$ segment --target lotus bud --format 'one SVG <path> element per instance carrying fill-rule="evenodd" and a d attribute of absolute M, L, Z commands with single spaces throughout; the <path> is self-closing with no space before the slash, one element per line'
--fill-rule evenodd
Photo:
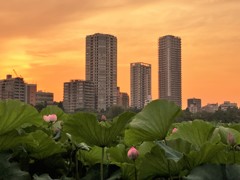
<path fill-rule="evenodd" d="M 227 136 L 227 143 L 232 146 L 236 144 L 235 138 L 234 138 L 233 134 L 229 132 Z"/>
<path fill-rule="evenodd" d="M 57 118 L 56 114 L 51 114 L 49 115 L 45 115 L 43 116 L 43 120 L 47 122 L 54 122 L 58 119 Z"/>
<path fill-rule="evenodd" d="M 139 153 L 137 149 L 133 147 L 131 147 L 128 152 L 127 154 L 128 158 L 132 160 L 136 160 L 139 155 Z"/>
<path fill-rule="evenodd" d="M 106 119 L 107 119 L 105 115 L 102 115 L 101 117 L 101 121 L 106 121 Z"/>
<path fill-rule="evenodd" d="M 50 114 L 49 116 L 49 120 L 53 122 L 54 122 L 58 119 L 57 118 L 56 114 Z"/>
<path fill-rule="evenodd" d="M 44 114 L 43 119 L 45 122 L 49 122 L 50 120 L 49 121 L 49 116 L 45 115 Z"/>
<path fill-rule="evenodd" d="M 173 128 L 172 131 L 172 133 L 175 133 L 179 130 L 177 128 Z"/>

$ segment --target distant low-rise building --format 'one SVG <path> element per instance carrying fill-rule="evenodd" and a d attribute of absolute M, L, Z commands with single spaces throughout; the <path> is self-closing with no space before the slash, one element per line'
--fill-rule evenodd
<path fill-rule="evenodd" d="M 191 98 L 187 100 L 187 106 L 188 110 L 192 113 L 196 113 L 201 111 L 201 99 L 193 98 Z"/>
<path fill-rule="evenodd" d="M 72 80 L 69 82 L 65 82 L 64 85 L 64 90 L 63 105 L 65 112 L 70 113 L 72 113 L 78 110 L 88 110 L 93 111 L 95 108 L 95 86 L 93 82 L 92 81 L 78 80 Z"/>
<path fill-rule="evenodd" d="M 221 105 L 219 106 L 222 111 L 225 111 L 229 108 L 237 108 L 237 103 L 232 103 L 229 101 L 224 101 L 224 103 L 223 104 L 219 104 Z"/>
<path fill-rule="evenodd" d="M 218 108 L 218 103 L 213 103 L 215 104 L 207 104 L 207 105 L 202 107 L 202 111 L 211 112 L 212 113 L 218 110 L 219 106 Z"/>
<path fill-rule="evenodd" d="M 123 107 L 124 109 L 128 109 L 129 107 L 129 95 L 125 92 L 120 92 L 120 88 L 118 86 L 117 89 L 117 105 Z"/>
<path fill-rule="evenodd" d="M 40 90 L 36 92 L 36 104 L 52 105 L 53 105 L 54 101 L 53 102 L 54 97 L 54 93 L 50 92 L 44 92 Z"/>
<path fill-rule="evenodd" d="M 19 100 L 23 102 L 25 102 L 25 83 L 22 77 L 17 77 L 13 78 L 12 75 L 7 75 L 5 79 L 0 80 L 0 99 L 15 99 Z"/>

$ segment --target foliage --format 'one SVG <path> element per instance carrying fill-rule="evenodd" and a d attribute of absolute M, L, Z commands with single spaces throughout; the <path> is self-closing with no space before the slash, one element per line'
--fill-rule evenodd
<path fill-rule="evenodd" d="M 163 100 L 155 100 L 148 104 L 144 109 L 137 113 L 125 112 L 119 115 L 122 110 L 117 107 L 112 108 L 107 115 L 107 120 L 101 119 L 94 114 L 83 112 L 78 112 L 74 114 L 66 114 L 62 109 L 57 106 L 48 106 L 44 108 L 39 113 L 34 107 L 15 100 L 0 101 L 0 179 L 67 179 L 99 179 L 100 176 L 105 179 L 136 179 L 239 179 L 240 165 L 240 126 L 237 119 L 232 119 L 238 115 L 237 109 L 230 109 L 225 112 L 218 111 L 210 119 L 207 113 L 202 113 L 200 116 L 215 122 L 209 122 L 202 120 L 195 115 L 185 112 L 180 119 L 181 109 L 173 103 Z M 136 159 L 129 159 L 127 153 L 133 145 L 139 155 Z M 57 115 L 57 121 L 45 122 L 42 116 L 52 114 Z M 183 116 L 188 117 L 187 121 L 179 122 Z M 111 120 L 110 116 L 118 115 Z M 229 137 L 231 137 L 231 143 L 229 143 Z M 233 117 L 229 116 L 232 111 Z M 235 123 L 228 123 L 233 120 Z"/>
<path fill-rule="evenodd" d="M 18 164 L 14 162 L 14 163 L 9 162 L 11 155 L 3 153 L 1 153 L 0 156 L 0 179 L 8 179 L 12 180 L 16 179 L 23 180 L 30 179 L 30 177 L 28 173 L 21 170 Z"/>
<path fill-rule="evenodd" d="M 240 121 L 240 109 L 233 107 L 234 108 L 229 108 L 224 111 L 225 110 L 218 109 L 218 110 L 214 112 L 200 111 L 202 112 L 192 113 L 187 110 L 184 110 L 182 114 L 178 119 L 179 122 L 186 121 L 191 121 L 197 119 L 203 119 L 206 121 L 213 122 L 230 123 L 239 123 Z"/>
<path fill-rule="evenodd" d="M 181 111 L 180 108 L 171 102 L 155 100 L 156 101 L 153 101 L 149 104 L 139 113 L 135 116 L 129 125 L 129 129 L 125 131 L 125 142 L 130 145 L 140 143 L 144 141 L 148 141 L 161 140 L 165 138 L 168 132 L 170 127 L 174 121 L 176 117 L 180 114 Z"/>
<path fill-rule="evenodd" d="M 131 119 L 134 114 L 129 112 L 126 112 L 115 118 L 111 121 L 98 122 L 95 115 L 87 113 L 78 113 L 71 116 L 70 116 L 69 120 L 65 122 L 64 127 L 65 132 L 69 133 L 70 134 L 75 138 L 77 142 L 82 143 L 80 142 L 85 142 L 90 145 L 93 145 L 101 147 L 111 146 L 120 134 L 124 129 L 126 125 Z"/>
<path fill-rule="evenodd" d="M 185 178 L 183 179 L 190 180 L 197 180 L 195 179 L 202 180 L 209 179 L 228 180 L 235 180 L 240 179 L 240 165 L 220 165 L 207 164 L 200 166 L 192 170 L 190 174 Z"/>
<path fill-rule="evenodd" d="M 1 101 L 0 104 L 0 117 L 1 121 L 0 126 L 0 136 L 11 131 L 16 129 L 25 127 L 33 125 L 37 125 L 37 126 L 41 125 L 41 121 L 42 122 L 38 113 L 32 106 L 28 105 L 16 100 L 8 100 L 4 101 Z"/>

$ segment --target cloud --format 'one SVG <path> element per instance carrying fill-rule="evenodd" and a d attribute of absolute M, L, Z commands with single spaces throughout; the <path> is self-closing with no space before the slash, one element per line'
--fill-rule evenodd
<path fill-rule="evenodd" d="M 0 38 L 19 37 L 34 37 L 39 36 L 49 30 L 49 29 L 59 27 L 60 29 L 63 24 L 90 18 L 90 17 L 97 16 L 103 12 L 109 11 L 110 12 L 116 9 L 133 5 L 138 6 L 149 2 L 145 0 L 139 1 L 128 0 L 122 1 L 114 1 L 106 0 L 108 1 L 90 0 L 50 0 L 46 1 L 38 0 L 9 0 L 7 1 L 2 1 L 0 8 L 0 23 L 1 31 Z"/>

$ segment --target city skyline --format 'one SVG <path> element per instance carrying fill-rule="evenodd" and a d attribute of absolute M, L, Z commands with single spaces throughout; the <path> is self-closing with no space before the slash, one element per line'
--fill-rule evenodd
<path fill-rule="evenodd" d="M 210 0 L 196 1 L 184 0 L 180 2 L 175 0 L 171 1 L 148 1 L 142 0 L 138 3 L 133 1 L 113 2 L 96 3 L 96 1 L 61 1 L 61 3 L 53 1 L 43 2 L 32 0 L 26 0 L 22 2 L 10 0 L 1 2 L 1 12 L 0 23 L 1 31 L 0 38 L 1 42 L 0 49 L 0 79 L 4 78 L 6 74 L 13 74 L 12 68 L 29 83 L 37 83 L 40 89 L 54 92 L 57 101 L 63 100 L 63 83 L 73 79 L 85 79 L 85 37 L 89 34 L 99 33 L 112 34 L 118 38 L 118 85 L 122 91 L 130 93 L 130 77 L 130 63 L 138 60 L 152 65 L 152 99 L 158 99 L 158 56 L 158 38 L 169 34 L 181 37 L 182 41 L 182 90 L 183 108 L 186 107 L 187 98 L 195 97 L 201 98 L 203 104 L 227 101 L 240 103 L 239 93 L 240 87 L 237 83 L 240 73 L 238 69 L 240 65 L 239 44 L 240 20 L 236 17 L 240 16 L 238 9 L 240 2 L 233 0 L 226 1 L 218 0 Z"/>

